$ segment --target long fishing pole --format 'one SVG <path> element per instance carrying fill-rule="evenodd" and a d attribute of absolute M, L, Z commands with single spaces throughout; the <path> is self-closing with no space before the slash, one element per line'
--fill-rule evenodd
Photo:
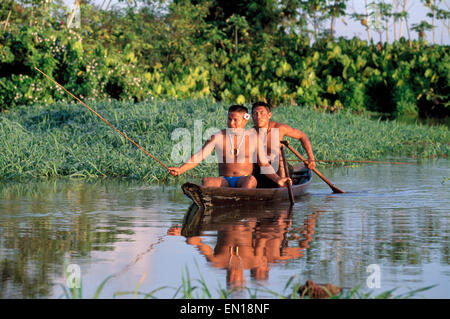
<path fill-rule="evenodd" d="M 169 167 L 167 166 L 158 159 L 143 148 L 133 140 L 126 135 L 115 127 L 109 122 L 100 115 L 97 112 L 87 105 L 77 97 L 67 90 L 60 84 L 53 79 L 42 71 L 36 67 L 34 68 L 38 71 L 53 82 L 60 87 L 71 96 L 96 115 L 116 131 L 132 143 L 142 151 L 146 154 L 152 158 L 169 171 Z"/>

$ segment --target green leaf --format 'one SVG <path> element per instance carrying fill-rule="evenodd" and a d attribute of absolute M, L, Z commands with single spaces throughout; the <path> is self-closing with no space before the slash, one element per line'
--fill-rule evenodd
<path fill-rule="evenodd" d="M 101 292 L 103 288 L 107 282 L 107 281 L 113 277 L 113 275 L 109 275 L 111 276 L 106 277 L 102 282 L 98 288 L 96 290 L 94 294 L 93 299 L 98 299 Z"/>

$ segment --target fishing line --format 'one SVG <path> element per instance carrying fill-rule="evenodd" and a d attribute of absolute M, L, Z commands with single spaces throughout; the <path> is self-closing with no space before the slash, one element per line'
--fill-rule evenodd
<path fill-rule="evenodd" d="M 315 162 L 328 162 L 332 163 L 336 162 L 337 163 L 341 162 L 360 163 L 366 163 L 385 164 L 390 164 L 409 165 L 414 165 L 417 163 L 399 162 L 377 161 L 363 160 L 362 160 L 312 160 Z M 288 159 L 287 162 L 291 161 L 295 162 L 300 161 L 302 160 L 293 159 Z"/>
<path fill-rule="evenodd" d="M 169 171 L 169 167 L 167 166 L 154 156 L 148 152 L 133 140 L 126 135 L 115 127 L 109 122 L 100 115 L 97 112 L 87 105 L 77 97 L 67 90 L 60 84 L 53 79 L 42 71 L 36 67 L 34 67 L 34 68 L 61 88 L 71 96 L 96 115 L 116 131 L 132 143 L 142 151 L 149 156 L 155 160 L 165 168 Z"/>
<path fill-rule="evenodd" d="M 128 264 L 120 271 L 114 275 L 112 276 L 117 278 L 118 277 L 122 274 L 127 271 L 133 266 L 136 264 L 157 245 L 161 244 L 164 240 L 166 236 L 167 235 L 160 235 L 157 240 L 157 241 L 149 245 L 149 247 L 144 251 L 138 254 L 133 261 Z"/>

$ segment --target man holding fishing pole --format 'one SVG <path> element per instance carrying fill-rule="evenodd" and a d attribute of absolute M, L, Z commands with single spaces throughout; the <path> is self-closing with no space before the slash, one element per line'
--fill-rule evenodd
<path fill-rule="evenodd" d="M 273 138 L 275 131 L 282 130 L 281 139 L 286 135 L 294 138 L 296 134 L 295 128 L 289 136 L 289 126 L 270 121 L 270 106 L 265 106 L 257 103 L 252 109 L 255 113 L 253 118 L 256 123 L 255 127 L 266 127 L 265 141 L 260 142 L 260 137 L 256 138 L 256 142 L 245 144 L 252 147 L 252 152 L 247 153 L 247 147 L 239 158 L 242 159 L 243 153 L 247 164 L 241 168 L 245 175 L 239 175 L 239 170 L 235 171 L 233 165 L 235 161 L 228 161 L 228 152 L 224 166 L 219 160 L 219 170 L 224 177 L 203 179 L 204 185 L 216 184 L 235 187 L 239 183 L 238 187 L 254 187 L 255 181 L 255 177 L 248 173 L 249 153 L 258 158 L 259 170 L 278 186 L 288 186 L 289 195 L 292 205 L 294 201 L 291 186 L 292 181 L 288 178 L 284 179 L 275 173 L 278 168 L 274 169 L 266 158 L 264 150 L 269 143 L 274 151 L 278 146 L 274 148 L 268 141 L 268 137 L 275 141 L 281 142 L 279 138 Z M 220 142 L 222 146 L 227 144 L 223 143 L 226 136 L 228 136 L 228 132 L 221 131 L 219 135 L 215 134 L 205 145 L 201 152 L 194 154 L 190 161 L 181 167 L 174 167 L 170 168 L 143 148 L 137 143 L 110 123 L 93 109 L 86 104 L 45 73 L 36 67 L 33 67 L 39 72 L 79 102 L 134 145 L 169 171 L 172 175 L 176 176 L 198 165 L 199 161 L 195 162 L 196 159 L 202 160 L 215 149 L 223 154 L 223 147 L 218 147 L 214 144 Z M 287 143 L 285 143 L 288 148 L 326 183 L 330 186 L 334 193 L 344 193 L 344 191 L 335 186 L 327 179 L 315 168 L 314 159 L 309 141 L 304 133 L 297 130 L 300 134 L 300 139 L 309 156 L 309 161 L 307 160 Z M 229 110 L 228 125 L 234 135 L 240 130 L 243 130 L 250 116 L 247 109 L 242 106 L 232 106 Z M 232 141 L 230 136 L 230 142 L 232 142 L 230 150 L 233 156 L 238 157 L 242 141 L 237 145 L 236 135 Z M 267 114 L 258 115 L 256 109 L 261 106 L 266 107 Z M 252 136 L 261 135 L 255 128 L 253 131 Z M 231 113 L 242 113 L 242 118 L 237 114 L 230 117 Z M 263 124 L 266 119 L 269 124 L 267 126 Z M 246 142 L 248 138 L 244 136 Z M 219 152 L 217 154 L 220 161 Z M 237 163 L 242 163 L 239 159 Z M 224 157 L 222 154 L 222 161 Z"/>
<path fill-rule="evenodd" d="M 203 186 L 212 187 L 225 187 L 256 188 L 257 184 L 256 178 L 252 175 L 253 167 L 253 163 L 257 163 L 268 179 L 279 187 L 286 186 L 286 182 L 291 180 L 285 177 L 280 177 L 270 165 L 260 144 L 254 130 L 245 130 L 245 127 L 249 120 L 250 116 L 246 107 L 239 105 L 234 105 L 229 108 L 228 113 L 227 129 L 222 130 L 211 136 L 200 151 L 191 156 L 189 160 L 180 167 L 169 167 L 169 173 L 175 177 L 195 167 L 215 150 L 218 161 L 219 177 L 205 177 L 202 181 Z"/>
<path fill-rule="evenodd" d="M 252 105 L 252 118 L 254 123 L 254 127 L 259 137 L 259 139 L 263 141 L 263 147 L 267 150 L 266 153 L 270 163 L 276 165 L 275 170 L 279 166 L 278 174 L 283 177 L 287 175 L 284 169 L 284 164 L 280 155 L 280 143 L 284 138 L 286 136 L 300 140 L 308 156 L 307 168 L 311 169 L 315 169 L 315 160 L 310 141 L 305 133 L 286 124 L 273 121 L 270 120 L 272 116 L 270 104 L 263 102 L 257 102 Z M 260 167 L 256 166 L 253 172 L 253 174 L 257 180 L 258 188 L 270 188 L 277 187 L 279 186 L 270 179 L 268 179 L 266 174 L 260 174 Z"/>

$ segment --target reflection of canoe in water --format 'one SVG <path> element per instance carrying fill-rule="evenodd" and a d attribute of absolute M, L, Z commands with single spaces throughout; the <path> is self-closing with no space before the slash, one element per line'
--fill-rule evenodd
<path fill-rule="evenodd" d="M 250 189 L 223 187 L 206 187 L 193 183 L 188 182 L 182 185 L 183 192 L 198 206 L 206 208 L 210 207 L 246 205 L 258 203 L 267 203 L 283 201 L 289 201 L 289 196 L 287 188 L 262 188 Z M 302 196 L 312 180 L 312 174 L 310 170 L 305 168 L 295 169 L 292 177 L 294 185 L 292 187 L 294 197 Z"/>
<path fill-rule="evenodd" d="M 181 233 L 184 237 L 201 236 L 204 232 L 217 231 L 223 231 L 227 226 L 242 225 L 247 221 L 253 220 L 257 220 L 259 225 L 264 224 L 272 224 L 279 226 L 279 219 L 285 220 L 288 224 L 292 219 L 292 207 L 288 202 L 283 204 L 268 205 L 261 203 L 249 206 L 223 207 L 212 207 L 208 208 L 200 207 L 193 203 L 189 208 L 184 217 Z"/>

